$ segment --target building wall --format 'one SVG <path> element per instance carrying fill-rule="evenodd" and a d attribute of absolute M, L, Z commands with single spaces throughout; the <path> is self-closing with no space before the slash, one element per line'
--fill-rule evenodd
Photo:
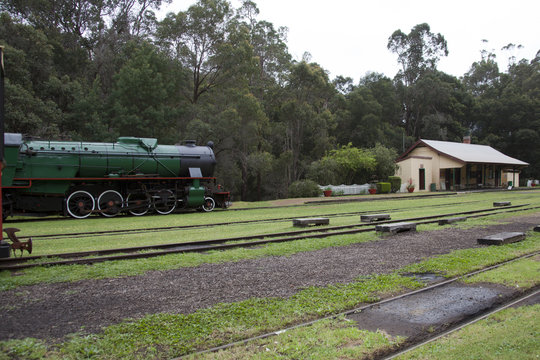
<path fill-rule="evenodd" d="M 519 187 L 520 173 L 516 172 L 517 173 L 503 171 L 502 174 L 502 180 L 503 186 L 508 186 L 508 185 L 511 181 L 514 187 Z"/>
<path fill-rule="evenodd" d="M 519 186 L 519 173 L 501 172 L 501 166 L 494 165 L 472 164 L 468 167 L 463 163 L 441 154 L 425 146 L 421 146 L 414 149 L 409 153 L 407 158 L 397 163 L 398 169 L 395 175 L 401 177 L 403 184 L 407 184 L 409 179 L 412 179 L 415 185 L 415 192 L 419 190 L 420 181 L 419 176 L 419 169 L 425 168 L 425 191 L 430 191 L 430 184 L 435 183 L 437 191 L 442 189 L 441 183 L 445 183 L 444 187 L 449 190 L 446 186 L 448 180 L 454 180 L 454 176 L 458 176 L 457 173 L 458 168 L 460 172 L 459 177 L 455 179 L 460 188 L 474 187 L 481 184 L 485 187 L 496 186 L 496 177 L 500 177 L 499 186 L 508 186 L 508 182 L 511 181 L 515 187 Z M 455 174 L 448 179 L 445 178 L 446 169 L 455 169 Z M 469 170 L 470 179 L 467 179 L 467 167 Z"/>

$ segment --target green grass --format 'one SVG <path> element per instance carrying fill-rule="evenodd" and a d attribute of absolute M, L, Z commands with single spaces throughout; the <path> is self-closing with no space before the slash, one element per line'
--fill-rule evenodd
<path fill-rule="evenodd" d="M 529 232 L 527 236 L 527 240 L 501 246 L 491 246 L 478 248 L 458 250 L 448 254 L 446 254 L 404 267 L 401 271 L 404 273 L 435 273 L 450 277 L 462 275 L 495 264 L 511 259 L 518 256 L 540 250 L 540 233 L 534 232 Z"/>
<path fill-rule="evenodd" d="M 191 352 L 201 347 L 205 348 L 275 330 L 300 322 L 343 311 L 363 303 L 376 301 L 381 297 L 401 291 L 407 288 L 417 288 L 422 285 L 411 278 L 390 274 L 364 278 L 349 284 L 339 284 L 321 288 L 311 287 L 301 291 L 287 299 L 273 298 L 250 299 L 235 303 L 221 304 L 186 315 L 162 314 L 149 315 L 144 318 L 107 327 L 102 333 L 86 336 L 76 336 L 57 347 L 49 348 L 50 356 L 66 356 L 70 358 L 103 358 L 144 359 L 156 356 L 160 358 L 170 358 Z M 18 349 L 21 343 L 8 341 L 0 343 L 4 349 Z"/>
<path fill-rule="evenodd" d="M 306 289 L 287 299 L 268 298 L 250 299 L 238 303 L 222 304 L 187 315 L 153 314 L 137 320 L 127 321 L 105 328 L 101 334 L 75 335 L 64 343 L 55 345 L 45 344 L 39 340 L 28 339 L 0 343 L 0 358 L 96 358 L 105 359 L 116 358 L 139 359 L 172 357 L 278 329 L 300 322 L 353 308 L 362 302 L 373 302 L 381 297 L 410 288 L 416 288 L 421 285 L 410 278 L 398 275 L 409 272 L 433 272 L 452 276 L 466 273 L 540 248 L 540 234 L 530 233 L 526 241 L 497 247 L 486 247 L 458 251 L 403 268 L 399 273 L 364 278 L 350 284 Z M 252 249 L 240 249 L 202 254 L 185 254 L 164 256 L 159 258 L 112 262 L 90 266 L 70 266 L 51 268 L 37 268 L 19 272 L 15 277 L 6 272 L 0 273 L 0 288 L 4 290 L 28 284 L 138 275 L 148 271 L 173 269 L 184 266 L 197 266 L 204 263 L 217 263 L 269 256 L 288 256 L 301 251 L 311 251 L 331 246 L 341 246 L 377 239 L 373 232 L 353 235 L 303 240 L 290 243 L 274 244 Z M 358 332 L 330 322 L 310 335 L 308 329 L 298 331 L 300 335 L 285 339 L 282 345 L 269 348 L 270 358 L 274 355 L 306 354 L 307 349 L 324 340 L 313 338 L 318 332 L 328 334 L 331 350 L 315 349 L 312 358 L 331 356 L 355 357 L 365 350 L 355 348 L 363 341 L 372 351 L 380 346 L 392 346 L 398 340 L 372 333 Z M 439 208 L 449 212 L 486 208 L 496 197 L 476 193 L 453 206 Z M 415 211 L 401 211 L 397 216 L 409 217 L 434 212 L 432 205 L 447 203 L 449 199 L 407 200 Z M 211 222 L 220 222 L 226 216 L 237 220 L 239 215 L 249 218 L 283 215 L 283 208 L 277 211 L 257 210 L 262 213 L 216 212 Z M 328 212 L 362 211 L 367 204 L 359 203 L 328 207 Z M 246 225 L 234 225 L 230 233 L 269 230 L 265 225 L 257 224 L 254 229 L 245 230 Z M 183 214 L 185 223 L 199 223 L 206 214 Z M 369 204 L 379 209 L 403 204 L 392 201 Z M 481 226 L 493 220 L 482 218 L 468 221 L 467 226 Z M 99 219 L 105 223 L 120 220 L 128 225 L 130 218 L 122 219 Z M 359 220 L 358 216 L 338 218 L 343 222 Z M 430 225 L 418 227 L 423 231 L 440 227 Z M 86 220 L 73 222 L 86 227 Z M 238 349 L 248 355 L 252 349 Z M 322 209 L 316 208 L 313 213 L 320 214 Z M 518 274 L 524 269 L 516 268 L 514 274 Z M 168 217 L 152 217 L 160 221 Z M 507 193 L 515 197 L 519 193 Z M 306 216 L 304 212 L 295 216 Z"/>
<path fill-rule="evenodd" d="M 380 209 L 403 207 L 405 202 L 412 210 L 402 210 L 391 213 L 393 220 L 415 216 L 431 215 L 434 211 L 448 213 L 469 210 L 489 208 L 496 199 L 507 199 L 540 203 L 540 197 L 531 198 L 529 194 L 521 194 L 517 192 L 505 192 L 503 197 L 500 193 L 485 193 L 447 198 L 432 198 L 412 200 L 401 202 L 395 200 L 324 205 L 312 207 L 303 207 L 272 209 L 262 209 L 244 212 L 219 211 L 207 214 L 203 213 L 193 213 L 162 216 L 102 219 L 71 220 L 20 224 L 28 227 L 25 232 L 40 233 L 61 232 L 66 233 L 125 228 L 133 228 L 201 224 L 207 222 L 215 223 L 219 222 L 273 218 L 288 216 L 302 217 L 325 213 L 329 214 L 358 211 L 368 211 L 373 213 Z M 92 265 L 78 265 L 28 269 L 17 272 L 15 277 L 8 272 L 0 272 L 0 291 L 31 284 L 75 281 L 87 279 L 99 279 L 126 276 L 136 276 L 152 270 L 165 270 L 196 266 L 206 263 L 219 263 L 270 256 L 285 256 L 304 251 L 311 251 L 333 246 L 345 246 L 354 243 L 376 240 L 377 236 L 372 233 L 303 240 L 281 244 L 272 244 L 252 249 L 240 249 L 202 254 L 177 254 L 148 259 L 109 262 Z M 146 234 L 138 234 L 34 241 L 34 255 L 47 254 L 63 251 L 68 252 L 188 241 L 200 239 L 221 238 L 297 230 L 290 221 L 251 224 L 238 224 L 207 228 L 187 229 Z M 495 222 L 493 220 L 516 215 L 521 213 L 511 213 L 469 220 L 464 223 L 458 223 L 457 227 L 486 226 Z M 331 225 L 359 224 L 359 215 L 331 217 Z M 440 229 L 437 224 L 418 226 L 419 231 Z M 419 272 L 423 271 L 410 269 Z"/>
<path fill-rule="evenodd" d="M 125 322 L 105 328 L 103 333 L 84 336 L 76 336 L 57 347 L 51 346 L 47 348 L 49 358 L 64 356 L 68 358 L 118 358 L 135 359 L 173 357 L 192 352 L 199 348 L 207 348 L 268 332 L 325 315 L 337 313 L 354 307 L 361 303 L 373 302 L 381 297 L 405 289 L 417 288 L 421 285 L 411 278 L 393 274 L 364 278 L 350 284 L 339 284 L 322 288 L 311 287 L 301 291 L 287 299 L 270 298 L 250 299 L 238 303 L 221 304 L 186 315 L 160 314 L 149 315 L 142 319 Z M 471 256 L 474 260 L 458 266 L 459 271 L 471 270 L 490 262 L 500 261 L 499 255 L 486 262 L 484 248 L 477 248 L 467 256 L 483 254 L 485 256 Z M 428 260 L 431 269 L 437 272 L 448 270 L 447 254 Z M 540 244 L 537 237 L 523 241 L 519 252 L 536 247 Z M 20 343 L 3 342 L 4 352 L 19 351 Z M 505 250 L 508 256 L 516 254 L 516 243 L 495 248 Z M 291 338 L 292 343 L 299 340 Z M 514 274 L 520 271 L 518 266 Z"/>
<path fill-rule="evenodd" d="M 294 329 L 271 338 L 255 341 L 243 346 L 238 346 L 225 350 L 217 352 L 188 357 L 188 359 L 262 359 L 359 359 L 374 352 L 391 348 L 398 345 L 403 341 L 402 337 L 394 338 L 385 333 L 379 331 L 373 332 L 352 327 L 350 321 L 342 318 L 333 320 L 326 320 L 318 322 L 311 326 Z"/>
<path fill-rule="evenodd" d="M 538 340 L 540 336 L 540 304 L 528 306 L 507 309 L 463 329 L 455 333 L 423 346 L 397 358 L 400 359 L 446 359 L 450 360 L 483 359 L 537 359 L 540 352 L 540 344 Z"/>
<path fill-rule="evenodd" d="M 532 258 L 522 259 L 503 266 L 491 271 L 481 273 L 465 279 L 462 281 L 470 284 L 485 282 L 501 284 L 510 287 L 525 289 L 532 288 L 538 284 L 540 277 L 540 257 L 536 255 L 536 259 Z"/>

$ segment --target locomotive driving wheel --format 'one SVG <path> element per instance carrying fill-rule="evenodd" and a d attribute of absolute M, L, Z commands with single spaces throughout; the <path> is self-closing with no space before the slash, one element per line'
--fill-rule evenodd
<path fill-rule="evenodd" d="M 80 190 L 74 192 L 70 194 L 66 201 L 67 211 L 71 217 L 82 219 L 88 217 L 95 208 L 95 202 L 93 196 L 89 193 L 85 191 Z"/>
<path fill-rule="evenodd" d="M 164 215 L 170 214 L 176 208 L 176 204 L 177 200 L 176 195 L 170 190 L 160 190 L 153 196 L 154 210 L 158 213 Z"/>
<path fill-rule="evenodd" d="M 135 216 L 141 216 L 146 214 L 150 208 L 151 203 L 146 193 L 129 193 L 126 199 L 127 207 L 129 208 L 128 212 Z"/>
<path fill-rule="evenodd" d="M 101 210 L 100 214 L 106 217 L 113 217 L 117 215 L 120 211 L 123 205 L 123 198 L 121 194 L 114 190 L 105 190 L 99 197 L 97 203 L 99 211 Z"/>
<path fill-rule="evenodd" d="M 215 207 L 215 202 L 213 198 L 211 197 L 205 197 L 204 199 L 204 203 L 202 206 L 202 210 L 206 212 L 211 212 Z"/>

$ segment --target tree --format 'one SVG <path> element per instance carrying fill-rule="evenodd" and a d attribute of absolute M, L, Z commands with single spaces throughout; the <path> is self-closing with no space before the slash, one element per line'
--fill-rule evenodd
<path fill-rule="evenodd" d="M 420 104 L 421 99 L 415 86 L 425 74 L 435 71 L 437 63 L 441 56 L 448 56 L 447 43 L 442 35 L 432 33 L 428 24 L 424 23 L 415 26 L 408 35 L 397 29 L 389 39 L 387 48 L 398 55 L 398 62 L 402 68 L 396 76 L 395 81 L 398 82 L 398 88 L 403 109 L 403 119 L 407 135 L 418 137 L 419 123 L 422 119 L 422 107 L 426 103 Z"/>
<path fill-rule="evenodd" d="M 188 83 L 189 87 L 183 91 L 183 95 L 194 105 L 203 94 L 227 81 L 229 76 L 230 66 L 233 62 L 234 56 L 231 54 L 235 51 L 232 45 L 228 43 L 228 39 L 231 34 L 231 20 L 233 13 L 228 2 L 224 0 L 199 0 L 196 4 L 191 6 L 187 11 L 176 14 L 169 13 L 165 19 L 158 24 L 157 33 L 158 42 L 171 56 L 179 61 L 185 68 L 189 69 L 191 79 Z"/>
<path fill-rule="evenodd" d="M 398 62 L 403 67 L 397 75 L 404 83 L 407 86 L 414 84 L 426 70 L 434 70 L 441 56 L 448 56 L 447 44 L 445 38 L 440 34 L 433 34 L 430 30 L 430 26 L 426 23 L 421 23 L 412 28 L 410 34 L 405 34 L 400 30 L 396 30 L 389 39 L 387 48 L 398 55 Z"/>
<path fill-rule="evenodd" d="M 304 174 L 309 163 L 314 159 L 320 158 L 332 145 L 332 140 L 328 132 L 333 128 L 335 120 L 333 115 L 328 108 L 330 99 L 335 95 L 335 89 L 329 81 L 327 73 L 317 64 L 313 63 L 309 64 L 303 61 L 292 67 L 288 83 L 284 91 L 289 100 L 283 103 L 279 112 L 279 120 L 284 124 L 283 151 L 290 151 L 292 155 L 292 160 L 287 170 L 288 184 L 300 179 Z"/>
<path fill-rule="evenodd" d="M 388 148 L 379 143 L 369 150 L 373 156 L 375 160 L 376 164 L 374 172 L 375 177 L 380 181 L 386 181 L 389 176 L 393 176 L 397 168 L 395 161 L 398 156 L 397 152 L 393 149 Z"/>
<path fill-rule="evenodd" d="M 169 60 L 154 47 L 150 44 L 144 43 L 140 45 L 132 44 L 130 52 L 135 55 L 128 61 L 114 77 L 115 81 L 112 93 L 110 97 L 109 117 L 110 121 L 109 127 L 113 129 L 119 134 L 144 137 L 155 137 L 166 143 L 178 142 L 178 134 L 175 119 L 177 112 L 174 99 L 176 83 L 174 73 L 169 66 Z"/>

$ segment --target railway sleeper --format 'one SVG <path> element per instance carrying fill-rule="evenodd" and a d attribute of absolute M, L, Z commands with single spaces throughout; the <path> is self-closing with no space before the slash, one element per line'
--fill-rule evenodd
<path fill-rule="evenodd" d="M 487 245 L 502 245 L 517 242 L 524 240 L 526 236 L 524 232 L 503 232 L 491 235 L 490 235 L 477 239 L 478 244 Z"/>
<path fill-rule="evenodd" d="M 385 224 L 377 225 L 375 229 L 378 232 L 388 232 L 393 235 L 400 232 L 411 231 L 416 231 L 416 225 L 418 224 L 411 222 L 398 222 L 400 223 Z"/>

